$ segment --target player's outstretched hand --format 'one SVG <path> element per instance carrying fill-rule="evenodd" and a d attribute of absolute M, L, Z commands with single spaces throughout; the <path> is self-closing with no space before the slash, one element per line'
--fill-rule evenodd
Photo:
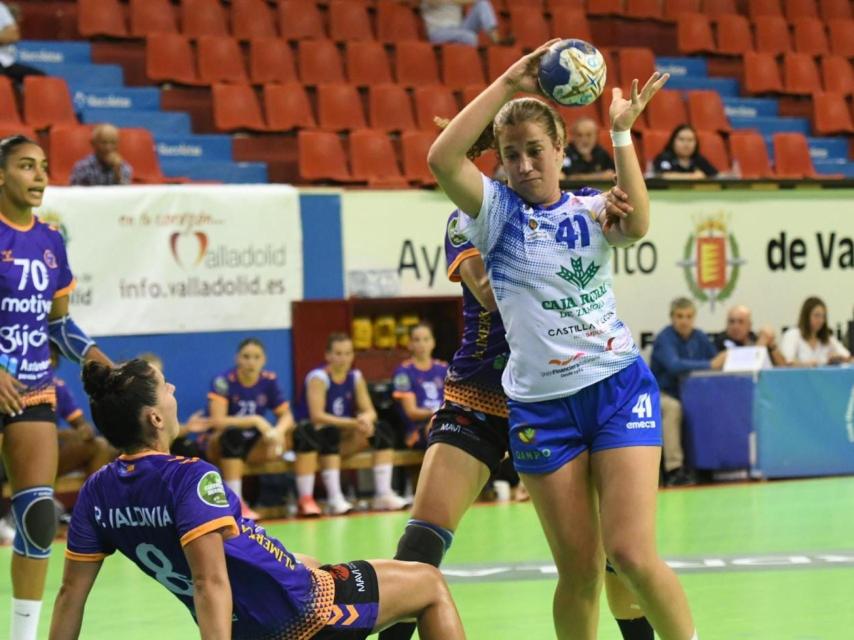
<path fill-rule="evenodd" d="M 23 412 L 23 403 L 20 394 L 26 387 L 19 381 L 9 374 L 7 371 L 0 369 L 0 413 L 15 416 Z"/>
<path fill-rule="evenodd" d="M 604 231 L 608 231 L 613 227 L 619 225 L 620 221 L 626 218 L 634 210 L 628 199 L 628 194 L 617 186 L 614 186 L 605 194 L 606 204 L 605 208 L 600 215 L 600 222 Z"/>
<path fill-rule="evenodd" d="M 197 433 L 207 431 L 211 425 L 210 419 L 204 416 L 204 412 L 202 410 L 198 410 L 190 416 L 186 423 L 187 431 L 193 433 Z"/>
<path fill-rule="evenodd" d="M 652 98 L 664 85 L 670 77 L 668 73 L 662 74 L 656 71 L 648 80 L 642 90 L 638 93 L 638 79 L 633 79 L 631 87 L 631 100 L 623 98 L 622 90 L 618 87 L 612 88 L 612 100 L 609 112 L 611 123 L 611 130 L 616 131 L 629 131 L 635 121 L 643 111 Z"/>
<path fill-rule="evenodd" d="M 541 57 L 548 51 L 549 47 L 555 43 L 560 41 L 560 39 L 551 39 L 529 54 L 522 57 L 504 72 L 503 78 L 514 90 L 541 95 L 538 79 L 539 62 Z"/>

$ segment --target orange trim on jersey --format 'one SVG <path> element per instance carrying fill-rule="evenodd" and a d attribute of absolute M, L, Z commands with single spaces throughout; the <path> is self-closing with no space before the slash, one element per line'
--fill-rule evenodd
<path fill-rule="evenodd" d="M 209 400 L 214 400 L 214 399 L 223 401 L 227 403 L 228 402 L 228 398 L 222 396 L 214 392 L 209 392 L 207 396 Z"/>
<path fill-rule="evenodd" d="M 447 273 L 448 278 L 453 282 L 460 282 L 461 278 L 458 272 L 459 267 L 462 262 L 472 257 L 480 255 L 479 250 L 475 248 L 471 248 L 463 251 L 458 255 L 448 268 Z"/>
<path fill-rule="evenodd" d="M 89 554 L 87 553 L 79 553 L 66 549 L 65 554 L 65 558 L 71 560 L 83 562 L 99 562 L 106 558 L 108 554 L 100 553 Z"/>
<path fill-rule="evenodd" d="M 13 222 L 9 219 L 0 211 L 0 220 L 7 225 L 15 230 L 25 232 L 30 230 L 34 227 L 37 217 L 34 215 L 31 216 L 31 220 L 28 226 L 19 225 Z"/>
<path fill-rule="evenodd" d="M 83 413 L 81 409 L 77 409 L 69 415 L 64 417 L 64 418 L 67 422 L 71 422 L 75 420 L 83 415 Z"/>
<path fill-rule="evenodd" d="M 58 290 L 54 293 L 53 299 L 54 299 L 70 294 L 77 286 L 77 282 L 75 277 L 69 285 L 62 289 Z"/>
<path fill-rule="evenodd" d="M 212 520 L 196 527 L 183 535 L 180 539 L 182 547 L 204 535 L 222 529 L 228 529 L 223 534 L 224 539 L 228 539 L 237 536 L 240 532 L 233 516 L 229 515 Z"/>
<path fill-rule="evenodd" d="M 395 398 L 400 398 L 410 396 L 415 396 L 415 393 L 412 391 L 394 391 L 392 395 L 394 399 Z"/>
<path fill-rule="evenodd" d="M 117 459 L 126 461 L 135 460 L 145 457 L 155 455 L 167 456 L 171 456 L 171 454 L 167 452 L 162 452 L 151 450 L 147 450 L 134 454 L 120 454 Z"/>

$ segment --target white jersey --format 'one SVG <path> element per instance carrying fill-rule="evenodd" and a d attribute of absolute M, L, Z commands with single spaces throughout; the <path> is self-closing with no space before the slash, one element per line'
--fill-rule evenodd
<path fill-rule="evenodd" d="M 478 217 L 460 216 L 460 229 L 481 252 L 505 327 L 511 354 L 501 381 L 508 397 L 521 402 L 543 401 L 568 396 L 625 368 L 640 355 L 629 330 L 617 316 L 611 269 L 611 248 L 596 218 L 605 206 L 605 195 L 582 197 L 566 194 L 554 205 L 547 207 L 529 206 L 509 187 L 483 176 L 484 198 Z"/>

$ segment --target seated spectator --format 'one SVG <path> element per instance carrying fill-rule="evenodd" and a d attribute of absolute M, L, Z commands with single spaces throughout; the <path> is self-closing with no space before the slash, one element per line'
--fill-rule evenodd
<path fill-rule="evenodd" d="M 33 67 L 17 63 L 17 55 L 15 45 L 21 38 L 20 30 L 18 25 L 20 11 L 17 5 L 0 2 L 0 71 L 19 85 L 23 82 L 24 77 L 31 75 L 46 75 L 42 71 Z"/>
<path fill-rule="evenodd" d="M 281 459 L 293 440 L 295 423 L 288 403 L 285 399 L 275 373 L 264 368 L 266 356 L 263 344 L 257 338 L 246 338 L 238 347 L 235 366 L 214 377 L 208 397 L 210 426 L 215 430 L 207 450 L 209 458 L 220 467 L 224 481 L 238 497 L 242 497 L 242 478 L 245 465 Z M 296 477 L 310 475 L 313 482 L 315 459 L 309 453 L 296 456 Z M 320 511 L 310 493 L 300 498 L 302 515 L 319 515 Z M 274 426 L 266 418 L 267 411 L 277 418 Z M 244 504 L 246 514 L 253 512 Z"/>
<path fill-rule="evenodd" d="M 719 353 L 729 348 L 748 346 L 764 346 L 768 349 L 769 357 L 774 366 L 786 366 L 787 363 L 776 343 L 776 335 L 773 327 L 766 326 L 761 329 L 758 335 L 752 331 L 752 319 L 750 309 L 744 305 L 736 305 L 728 310 L 726 328 L 723 332 L 716 334 L 713 341 L 716 349 Z"/>
<path fill-rule="evenodd" d="M 429 41 L 436 44 L 449 43 L 467 44 L 474 47 L 478 45 L 478 35 L 482 32 L 487 34 L 493 44 L 513 44 L 513 37 L 501 38 L 498 29 L 498 22 L 494 8 L 489 0 L 421 0 L 420 11 L 424 21 Z M 464 17 L 463 6 L 472 6 Z"/>
<path fill-rule="evenodd" d="M 695 131 L 690 125 L 682 124 L 675 128 L 664 150 L 655 158 L 653 163 L 655 173 L 660 177 L 673 180 L 684 179 L 700 179 L 717 176 L 719 172 L 700 152 L 699 142 Z"/>
<path fill-rule="evenodd" d="M 434 413 L 444 402 L 444 381 L 448 366 L 446 362 L 432 358 L 432 354 L 435 344 L 432 328 L 429 324 L 422 322 L 409 328 L 409 348 L 413 358 L 404 361 L 393 373 L 394 397 L 399 403 L 406 427 L 405 443 L 409 448 L 426 449 L 427 443 L 427 428 Z"/>
<path fill-rule="evenodd" d="M 372 507 L 379 510 L 396 510 L 404 508 L 407 502 L 392 491 L 393 453 L 394 436 L 390 426 L 383 422 L 379 422 L 364 378 L 358 369 L 353 368 L 354 352 L 352 340 L 344 333 L 334 333 L 329 336 L 325 353 L 326 365 L 314 369 L 307 374 L 305 383 L 306 405 L 319 450 L 321 474 L 327 493 L 329 511 L 335 515 L 345 514 L 354 507 L 343 495 L 340 480 L 341 459 L 370 447 L 374 450 L 373 465 L 375 492 Z"/>
<path fill-rule="evenodd" d="M 101 124 L 93 128 L 91 142 L 94 153 L 80 160 L 73 166 L 69 184 L 77 186 L 96 186 L 127 185 L 132 183 L 132 167 L 122 159 L 118 152 L 119 130 L 110 124 Z"/>
<path fill-rule="evenodd" d="M 615 173 L 614 161 L 605 148 L 598 143 L 598 125 L 590 118 L 584 117 L 575 121 L 571 129 L 571 139 L 565 150 L 565 156 L 563 164 L 563 174 L 565 178 L 584 181 L 593 180 L 613 180 Z"/>
<path fill-rule="evenodd" d="M 809 297 L 804 302 L 801 309 L 797 326 L 790 328 L 782 335 L 780 349 L 790 365 L 798 367 L 811 367 L 848 362 L 852 361 L 851 354 L 834 336 L 827 322 L 827 307 L 819 297 Z"/>
<path fill-rule="evenodd" d="M 692 484 L 696 481 L 693 472 L 685 468 L 682 444 L 682 406 L 680 400 L 680 382 L 685 375 L 693 371 L 713 369 L 720 370 L 725 360 L 726 352 L 717 353 L 714 346 L 705 333 L 695 328 L 696 308 L 693 302 L 686 298 L 677 298 L 671 303 L 670 312 L 671 324 L 658 334 L 653 344 L 650 367 L 658 382 L 661 392 L 661 399 L 665 485 L 670 486 Z"/>

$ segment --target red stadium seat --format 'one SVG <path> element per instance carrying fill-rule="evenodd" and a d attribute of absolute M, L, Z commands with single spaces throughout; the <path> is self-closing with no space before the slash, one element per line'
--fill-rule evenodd
<path fill-rule="evenodd" d="M 588 0 L 587 9 L 588 15 L 623 15 L 623 5 L 622 0 Z"/>
<path fill-rule="evenodd" d="M 54 127 L 49 134 L 50 156 L 49 171 L 51 183 L 59 185 L 68 185 L 74 164 L 78 161 L 92 153 L 91 138 L 92 127 L 72 125 Z"/>
<path fill-rule="evenodd" d="M 552 14 L 551 23 L 551 35 L 555 38 L 575 38 L 585 40 L 589 42 L 593 40 L 592 33 L 590 29 L 590 25 L 583 10 L 566 10 Z"/>
<path fill-rule="evenodd" d="M 721 136 L 717 132 L 711 131 L 698 131 L 697 135 L 700 153 L 720 172 L 728 172 L 731 168 L 731 164 L 725 144 Z"/>
<path fill-rule="evenodd" d="M 827 93 L 821 92 L 813 95 L 813 129 L 816 135 L 822 136 L 826 135 L 849 134 L 854 133 L 854 127 L 844 95 L 837 93 Z"/>
<path fill-rule="evenodd" d="M 282 84 L 264 84 L 263 96 L 264 110 L 268 129 L 272 131 L 289 131 L 295 129 L 308 129 L 316 127 L 316 123 L 311 107 L 309 99 L 303 86 L 295 81 Z"/>
<path fill-rule="evenodd" d="M 123 38 L 129 35 L 124 9 L 118 0 L 78 0 L 78 32 L 85 38 L 92 38 L 98 36 L 105 36 Z"/>
<path fill-rule="evenodd" d="M 26 76 L 24 80 L 23 88 L 24 102 L 24 116 L 27 124 L 35 129 L 39 129 L 61 125 L 74 125 L 78 124 L 68 87 L 65 80 L 59 77 L 39 76 Z"/>
<path fill-rule="evenodd" d="M 854 67 L 850 61 L 841 56 L 830 55 L 826 55 L 821 58 L 821 69 L 823 80 L 824 91 L 840 93 L 847 96 L 854 95 Z"/>
<path fill-rule="evenodd" d="M 435 185 L 436 181 L 429 169 L 427 162 L 427 154 L 438 132 L 420 131 L 406 131 L 401 136 L 402 155 L 404 176 L 411 182 L 426 186 Z"/>
<path fill-rule="evenodd" d="M 703 8 L 702 12 L 714 20 L 724 15 L 735 15 L 739 13 L 736 4 L 736 0 L 703 0 Z"/>
<path fill-rule="evenodd" d="M 782 9 L 780 5 L 780 0 L 748 0 L 748 15 L 754 19 L 760 16 L 783 16 Z"/>
<path fill-rule="evenodd" d="M 477 97 L 481 93 L 486 89 L 486 85 L 482 84 L 478 84 L 476 85 L 469 85 L 463 88 L 461 94 L 463 106 L 467 105 Z"/>
<path fill-rule="evenodd" d="M 404 188 L 408 186 L 406 179 L 402 175 L 395 150 L 387 134 L 378 131 L 367 129 L 352 131 L 349 137 L 350 163 L 352 176 L 354 180 L 361 182 L 367 182 L 369 187 L 375 188 L 392 187 Z"/>
<path fill-rule="evenodd" d="M 641 148 L 643 159 L 646 169 L 651 169 L 656 156 L 664 150 L 671 135 L 671 130 L 661 130 L 647 129 L 641 132 Z"/>
<path fill-rule="evenodd" d="M 524 48 L 534 48 L 538 47 L 550 39 L 550 32 L 548 24 L 543 14 L 538 11 L 533 11 L 529 8 L 522 7 L 514 8 L 510 9 L 510 30 L 516 39 L 517 43 Z"/>
<path fill-rule="evenodd" d="M 0 126 L 7 127 L 14 127 L 22 124 L 21 118 L 18 111 L 17 102 L 14 89 L 11 80 L 5 76 L 0 76 Z"/>
<path fill-rule="evenodd" d="M 414 13 L 411 7 L 400 4 L 397 0 L 380 0 L 377 6 L 377 25 L 378 39 L 383 42 L 417 41 L 421 39 L 421 23 L 419 19 Z"/>
<path fill-rule="evenodd" d="M 330 40 L 304 40 L 299 42 L 297 60 L 300 78 L 303 84 L 310 85 L 337 83 L 345 82 L 341 57 L 335 43 Z"/>
<path fill-rule="evenodd" d="M 583 118 L 591 118 L 598 126 L 602 126 L 601 118 L 599 110 L 595 104 L 576 107 L 556 107 L 559 113 L 563 119 L 567 129 L 568 133 L 571 132 L 572 127 L 575 122 Z"/>
<path fill-rule="evenodd" d="M 374 41 L 352 41 L 347 43 L 345 57 L 348 78 L 350 83 L 360 87 L 393 82 L 389 59 L 384 47 L 381 43 Z"/>
<path fill-rule="evenodd" d="M 385 132 L 414 130 L 416 127 L 411 98 L 404 88 L 396 84 L 380 84 L 369 87 L 369 101 L 368 114 L 371 128 Z"/>
<path fill-rule="evenodd" d="M 681 14 L 690 13 L 701 13 L 701 4 L 700 0 L 664 0 L 663 11 L 663 15 L 666 20 L 675 21 Z"/>
<path fill-rule="evenodd" d="M 852 19 L 852 6 L 850 0 L 819 0 L 820 12 L 822 18 L 827 22 L 836 19 Z"/>
<path fill-rule="evenodd" d="M 854 19 L 838 19 L 831 20 L 828 24 L 830 39 L 831 52 L 837 55 L 844 56 L 850 58 L 854 57 Z"/>
<path fill-rule="evenodd" d="M 395 69 L 397 82 L 405 86 L 410 87 L 439 84 L 439 72 L 433 45 L 427 42 L 416 42 L 404 41 L 396 44 Z"/>
<path fill-rule="evenodd" d="M 329 6 L 329 27 L 330 37 L 337 41 L 366 40 L 374 40 L 374 35 L 367 9 L 367 7 L 359 3 L 346 0 L 333 0 Z"/>
<path fill-rule="evenodd" d="M 290 40 L 315 39 L 327 38 L 322 16 L 317 6 L 310 0 L 281 0 L 278 7 L 279 30 L 283 38 Z"/>
<path fill-rule="evenodd" d="M 543 0 L 508 0 L 506 4 L 508 8 L 524 8 L 540 12 L 543 12 L 544 8 L 544 4 Z"/>
<path fill-rule="evenodd" d="M 203 36 L 229 36 L 226 14 L 218 0 L 181 0 L 181 30 L 184 35 L 191 38 L 197 38 Z"/>
<path fill-rule="evenodd" d="M 788 24 L 782 16 L 762 16 L 754 19 L 755 39 L 755 48 L 757 52 L 778 55 L 792 50 Z"/>
<path fill-rule="evenodd" d="M 261 38 L 277 38 L 276 24 L 273 12 L 264 0 L 231 0 L 231 24 L 233 36 L 239 40 L 243 41 Z"/>
<path fill-rule="evenodd" d="M 643 20 L 647 19 L 662 20 L 663 16 L 660 0 L 626 0 L 625 7 L 624 17 Z"/>
<path fill-rule="evenodd" d="M 780 93 L 784 90 L 777 62 L 773 54 L 767 53 L 747 52 L 744 56 L 744 84 L 747 94 Z"/>
<path fill-rule="evenodd" d="M 689 119 L 693 127 L 698 131 L 729 132 L 731 128 L 719 93 L 712 90 L 694 90 L 688 92 L 688 107 Z"/>
<path fill-rule="evenodd" d="M 619 75 L 621 86 L 625 91 L 630 87 L 633 80 L 638 79 L 640 89 L 649 77 L 655 72 L 655 66 L 654 55 L 651 49 L 647 48 L 624 47 L 619 50 Z"/>
<path fill-rule="evenodd" d="M 688 113 L 681 92 L 663 89 L 655 97 L 646 107 L 647 122 L 650 129 L 666 131 L 671 131 L 681 124 L 688 123 Z"/>
<path fill-rule="evenodd" d="M 816 178 L 816 173 L 810 157 L 808 143 L 806 137 L 800 133 L 775 133 L 773 137 L 773 142 L 775 161 L 775 172 L 777 177 L 798 179 L 803 178 Z"/>
<path fill-rule="evenodd" d="M 795 95 L 809 95 L 816 92 L 821 91 L 822 87 L 817 67 L 814 60 L 810 55 L 802 53 L 785 53 L 783 61 L 784 92 Z"/>
<path fill-rule="evenodd" d="M 255 84 L 264 84 L 273 82 L 288 83 L 298 81 L 292 51 L 287 41 L 275 38 L 258 38 L 250 41 L 249 54 L 249 73 L 251 82 Z"/>
<path fill-rule="evenodd" d="M 800 18 L 813 18 L 818 17 L 818 13 L 815 0 L 784 0 L 784 14 L 791 23 Z"/>
<path fill-rule="evenodd" d="M 715 52 L 716 48 L 712 33 L 711 23 L 708 17 L 702 14 L 681 14 L 677 20 L 677 48 L 681 54 L 711 53 Z"/>
<path fill-rule="evenodd" d="M 717 20 L 716 30 L 717 38 L 717 54 L 740 55 L 753 50 L 753 43 L 749 21 L 742 15 L 722 15 Z"/>
<path fill-rule="evenodd" d="M 730 147 L 733 163 L 738 163 L 740 174 L 743 179 L 769 178 L 773 176 L 768 157 L 766 146 L 762 135 L 753 130 L 742 130 L 733 132 L 730 136 Z"/>
<path fill-rule="evenodd" d="M 240 47 L 236 39 L 222 36 L 201 36 L 197 43 L 197 50 L 199 79 L 206 84 L 213 84 L 217 82 L 244 83 L 249 82 Z"/>
<path fill-rule="evenodd" d="M 257 131 L 267 131 L 264 121 L 258 99 L 253 88 L 249 85 L 236 85 L 219 83 L 212 86 L 213 121 L 217 130 L 222 131 L 252 130 Z"/>
<path fill-rule="evenodd" d="M 150 34 L 146 40 L 146 75 L 148 79 L 157 82 L 175 82 L 190 85 L 202 84 L 199 79 L 196 69 L 195 58 L 189 40 L 180 34 L 164 34 Z"/>
<path fill-rule="evenodd" d="M 354 86 L 345 84 L 322 84 L 317 87 L 318 121 L 319 127 L 327 130 L 342 131 L 364 128 L 367 126 L 361 99 L 357 90 Z"/>
<path fill-rule="evenodd" d="M 495 80 L 523 55 L 521 47 L 509 46 L 491 46 L 486 49 L 487 71 L 488 79 L 489 83 Z"/>
<path fill-rule="evenodd" d="M 417 87 L 414 93 L 416 116 L 416 121 L 419 128 L 432 131 L 437 127 L 432 120 L 436 116 L 451 119 L 459 112 L 459 105 L 449 89 L 440 85 Z"/>
<path fill-rule="evenodd" d="M 148 130 L 141 128 L 122 128 L 119 140 L 118 153 L 133 167 L 133 180 L 138 183 L 159 184 L 167 181 L 161 170 L 153 136 Z"/>
<path fill-rule="evenodd" d="M 584 0 L 545 0 L 545 8 L 553 17 L 558 13 L 565 11 L 574 12 L 579 11 L 584 12 Z"/>
<path fill-rule="evenodd" d="M 33 140 L 37 140 L 38 138 L 37 132 L 33 128 L 26 125 L 13 125 L 0 123 L 0 139 L 16 135 L 23 135 Z"/>
<path fill-rule="evenodd" d="M 443 84 L 452 89 L 458 90 L 470 85 L 485 84 L 485 79 L 480 56 L 476 48 L 461 44 L 446 44 L 441 46 L 441 65 Z"/>
<path fill-rule="evenodd" d="M 610 104 L 610 88 L 617 86 L 620 86 L 620 69 L 616 62 L 615 54 L 612 50 L 605 48 L 599 48 L 606 65 L 607 74 L 606 75 L 606 84 L 604 92 L 607 94 L 607 99 L 602 101 Z"/>
<path fill-rule="evenodd" d="M 796 51 L 812 55 L 819 55 L 827 53 L 829 50 L 827 38 L 823 22 L 817 18 L 798 18 L 793 22 L 794 32 L 794 43 Z"/>
<path fill-rule="evenodd" d="M 178 28 L 175 10 L 168 0 L 130 0 L 130 27 L 131 35 L 137 37 L 145 37 L 152 34 L 167 33 L 178 33 Z"/>
<path fill-rule="evenodd" d="M 313 182 L 327 180 L 345 183 L 352 182 L 352 178 L 348 167 L 345 153 L 339 136 L 335 133 L 319 131 L 300 131 L 297 136 L 298 148 L 298 168 L 300 179 L 306 182 Z"/>

